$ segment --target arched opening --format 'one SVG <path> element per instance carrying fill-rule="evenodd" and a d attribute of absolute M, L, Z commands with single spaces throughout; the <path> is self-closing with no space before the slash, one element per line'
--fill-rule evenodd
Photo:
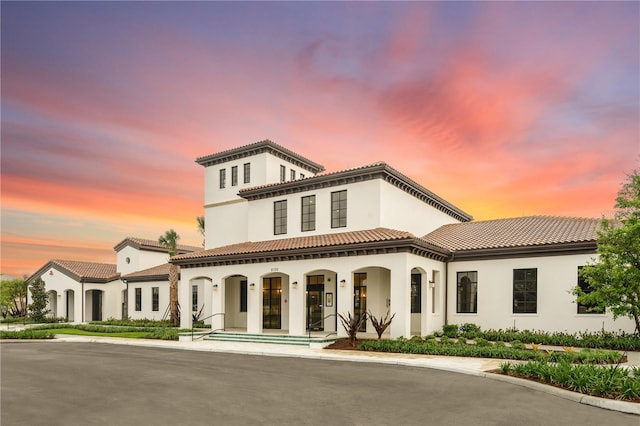
<path fill-rule="evenodd" d="M 55 290 L 51 290 L 46 294 L 48 294 L 47 307 L 48 310 L 49 308 L 49 313 L 48 315 L 53 318 L 56 318 L 58 315 L 57 309 L 58 305 L 57 303 L 58 295 L 56 291 Z"/>
<path fill-rule="evenodd" d="M 335 332 L 337 323 L 336 311 L 337 301 L 336 281 L 337 273 L 334 271 L 322 269 L 308 272 L 304 275 L 305 283 L 305 304 L 304 319 L 307 331 L 314 331 Z"/>
<path fill-rule="evenodd" d="M 89 321 L 103 321 L 103 291 L 99 290 L 87 290 L 85 296 L 85 319 Z"/>
<path fill-rule="evenodd" d="M 354 285 L 353 294 L 353 307 L 355 319 L 359 319 L 369 311 L 378 318 L 383 318 L 390 309 L 391 299 L 390 297 L 391 291 L 390 283 L 391 279 L 391 271 L 383 267 L 365 267 L 353 271 L 353 281 Z M 368 318 L 362 325 L 359 331 L 364 332 L 375 332 Z"/>
<path fill-rule="evenodd" d="M 64 291 L 65 305 L 65 317 L 68 322 L 75 322 L 75 295 L 74 290 L 69 289 Z"/>
<path fill-rule="evenodd" d="M 248 278 L 243 275 L 235 274 L 222 279 L 224 288 L 220 290 L 224 299 L 225 329 L 232 329 L 238 331 L 246 331 L 247 327 L 248 295 Z"/>

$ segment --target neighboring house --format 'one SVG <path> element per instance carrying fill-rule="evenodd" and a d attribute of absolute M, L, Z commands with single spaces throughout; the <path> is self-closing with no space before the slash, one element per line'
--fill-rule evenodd
<path fill-rule="evenodd" d="M 115 318 L 120 317 L 120 288 L 121 284 L 115 264 L 110 264 L 65 260 L 51 260 L 25 281 L 28 285 L 38 278 L 42 278 L 45 283 L 45 288 L 49 296 L 47 307 L 50 311 L 49 316 L 66 318 L 71 322 L 78 322 L 99 321 L 111 317 Z M 32 296 L 28 293 L 28 299 Z"/>
<path fill-rule="evenodd" d="M 275 330 L 293 335 L 305 334 L 308 329 L 344 334 L 335 314 L 351 312 L 357 317 L 369 311 L 380 318 L 388 311 L 396 315 L 390 327 L 390 337 L 425 335 L 438 330 L 446 323 L 474 323 L 486 328 L 526 328 L 552 331 L 611 330 L 634 331 L 633 322 L 625 318 L 614 322 L 609 314 L 591 314 L 586 307 L 577 305 L 568 291 L 579 283 L 578 268 L 595 256 L 598 220 L 541 216 L 473 222 L 471 216 L 383 162 L 338 172 L 319 174 L 324 168 L 320 165 L 268 140 L 196 159 L 205 169 L 205 249 L 175 256 L 171 262 L 181 267 L 180 306 L 191 304 L 194 284 L 211 290 L 210 300 L 213 329 L 238 329 L 253 333 Z M 181 327 L 191 327 L 191 316 L 181 315 Z M 368 320 L 361 331 L 374 332 Z"/>
<path fill-rule="evenodd" d="M 110 318 L 161 319 L 169 304 L 168 263 L 168 255 L 166 249 L 156 241 L 141 238 L 127 237 L 115 246 L 116 256 L 116 264 L 111 264 L 66 260 L 51 260 L 26 280 L 28 285 L 38 278 L 42 278 L 49 296 L 50 317 L 65 317 L 71 322 L 84 322 L 105 320 Z M 179 244 L 177 253 L 190 253 L 201 248 Z M 146 299 L 145 309 L 137 309 L 141 298 Z M 137 284 L 133 291 L 127 291 L 131 286 L 128 280 Z M 205 291 L 204 287 L 199 287 L 200 295 L 204 298 Z M 154 311 L 156 299 L 158 303 L 157 311 Z"/>

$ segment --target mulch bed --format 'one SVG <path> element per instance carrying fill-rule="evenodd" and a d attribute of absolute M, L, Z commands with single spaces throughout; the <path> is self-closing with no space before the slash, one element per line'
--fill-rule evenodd
<path fill-rule="evenodd" d="M 343 339 L 335 342 L 327 346 L 323 349 L 346 350 L 352 350 L 357 351 L 360 344 L 366 341 L 373 340 L 375 339 L 358 339 L 356 342 L 356 347 L 353 347 L 348 339 Z"/>

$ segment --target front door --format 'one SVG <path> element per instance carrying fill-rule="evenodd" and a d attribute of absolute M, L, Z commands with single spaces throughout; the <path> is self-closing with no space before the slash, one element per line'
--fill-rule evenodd
<path fill-rule="evenodd" d="M 324 298 L 324 275 L 307 276 L 307 330 L 322 331 L 324 330 L 323 317 L 324 319 L 324 306 L 323 302 Z"/>
<path fill-rule="evenodd" d="M 102 321 L 102 291 L 96 290 L 92 290 L 92 321 Z"/>
<path fill-rule="evenodd" d="M 366 277 L 367 277 L 366 273 L 354 273 L 354 316 L 357 322 L 362 316 L 366 314 L 367 310 L 366 295 L 367 297 L 367 289 L 365 283 Z M 366 330 L 366 321 L 363 322 L 358 331 L 365 332 Z"/>
<path fill-rule="evenodd" d="M 280 277 L 276 277 L 272 278 L 263 278 L 263 329 L 281 329 L 281 303 L 282 283 Z"/>

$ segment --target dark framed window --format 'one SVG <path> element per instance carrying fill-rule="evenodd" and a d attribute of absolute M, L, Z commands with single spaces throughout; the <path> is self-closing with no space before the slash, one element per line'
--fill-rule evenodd
<path fill-rule="evenodd" d="M 281 165 L 280 168 L 280 181 L 283 182 L 286 180 L 286 167 L 283 165 Z"/>
<path fill-rule="evenodd" d="M 159 311 L 159 287 L 152 287 L 152 311 Z"/>
<path fill-rule="evenodd" d="M 331 227 L 334 228 L 347 227 L 347 190 L 332 192 L 331 195 Z"/>
<path fill-rule="evenodd" d="M 287 200 L 282 200 L 274 202 L 274 235 L 287 234 Z"/>
<path fill-rule="evenodd" d="M 240 312 L 247 312 L 247 280 L 241 280 L 240 283 Z"/>
<path fill-rule="evenodd" d="M 302 197 L 301 202 L 302 207 L 301 222 L 301 231 L 311 231 L 315 230 L 316 216 L 316 196 L 314 195 Z"/>
<path fill-rule="evenodd" d="M 231 171 L 231 185 L 233 186 L 237 186 L 238 184 L 238 167 L 236 166 L 232 166 Z"/>
<path fill-rule="evenodd" d="M 192 310 L 193 312 L 197 312 L 198 310 L 198 285 L 192 285 Z"/>
<path fill-rule="evenodd" d="M 604 310 L 600 311 L 601 310 L 595 310 L 596 305 L 589 304 L 585 304 L 577 303 L 577 314 L 600 314 L 604 313 Z M 578 285 L 581 290 L 585 293 L 589 293 L 593 291 L 592 287 L 590 285 L 586 279 L 582 277 L 580 273 L 582 266 L 578 266 Z"/>
<path fill-rule="evenodd" d="M 226 169 L 222 168 L 224 169 L 220 169 L 219 174 L 219 188 L 222 189 L 226 187 Z"/>
<path fill-rule="evenodd" d="M 291 171 L 290 169 L 290 180 L 296 180 L 296 171 L 292 169 Z"/>
<path fill-rule="evenodd" d="M 537 313 L 537 268 L 531 268 L 527 269 L 514 269 L 513 274 L 513 313 Z"/>
<path fill-rule="evenodd" d="M 421 313 L 421 298 L 422 276 L 419 272 L 416 274 L 411 274 L 411 313 Z"/>
<path fill-rule="evenodd" d="M 135 288 L 135 311 L 141 311 L 142 309 L 142 289 L 140 288 Z"/>
<path fill-rule="evenodd" d="M 305 178 L 305 174 L 301 173 L 300 174 L 300 179 L 304 179 Z"/>
<path fill-rule="evenodd" d="M 246 185 L 246 183 L 250 183 L 251 176 L 251 172 L 250 163 L 244 163 L 243 168 L 243 181 Z"/>
<path fill-rule="evenodd" d="M 477 313 L 477 271 L 467 271 L 465 272 L 457 272 L 457 305 L 456 313 Z"/>

